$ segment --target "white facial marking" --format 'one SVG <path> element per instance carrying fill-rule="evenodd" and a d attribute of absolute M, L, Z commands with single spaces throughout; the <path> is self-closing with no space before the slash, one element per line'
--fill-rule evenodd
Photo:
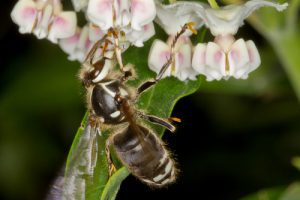
<path fill-rule="evenodd" d="M 94 79 L 93 80 L 94 83 L 98 82 L 102 80 L 106 77 L 110 70 L 113 66 L 113 62 L 112 61 L 107 59 L 105 62 L 105 63 L 102 69 L 98 74 L 96 78 Z"/>
<path fill-rule="evenodd" d="M 169 160 L 169 162 L 166 167 L 165 170 L 165 172 L 166 174 L 170 172 L 172 168 L 173 164 L 172 160 Z"/>
<path fill-rule="evenodd" d="M 161 174 L 153 178 L 154 183 L 155 182 L 158 182 L 162 180 L 165 176 L 165 174 Z"/>
<path fill-rule="evenodd" d="M 109 115 L 113 118 L 116 118 L 120 116 L 120 111 L 116 111 L 113 113 Z"/>
<path fill-rule="evenodd" d="M 147 183 L 152 184 L 156 183 L 147 179 L 140 179 Z"/>
<path fill-rule="evenodd" d="M 140 145 L 138 145 L 132 150 L 135 152 L 137 152 L 141 150 L 142 149 L 142 145 L 138 144 Z"/>
<path fill-rule="evenodd" d="M 161 183 L 162 185 L 167 183 L 171 181 L 169 178 L 165 180 Z"/>

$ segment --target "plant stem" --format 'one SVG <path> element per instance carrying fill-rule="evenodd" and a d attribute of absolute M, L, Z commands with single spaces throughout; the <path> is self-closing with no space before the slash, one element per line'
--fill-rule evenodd
<path fill-rule="evenodd" d="M 208 2 L 213 9 L 219 9 L 219 6 L 215 0 L 208 0 Z"/>
<path fill-rule="evenodd" d="M 287 22 L 287 28 L 291 31 L 295 31 L 295 30 L 297 26 L 298 11 L 300 6 L 300 0 L 295 0 L 291 1 L 289 5 L 289 9 L 287 11 L 287 18 L 286 16 Z"/>

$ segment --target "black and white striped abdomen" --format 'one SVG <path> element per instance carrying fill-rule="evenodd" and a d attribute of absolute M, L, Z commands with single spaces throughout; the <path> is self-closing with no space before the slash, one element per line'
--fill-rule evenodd
<path fill-rule="evenodd" d="M 174 161 L 171 158 L 168 152 L 164 147 L 159 138 L 158 138 L 148 129 L 137 124 L 135 127 L 128 126 L 124 131 L 120 133 L 115 135 L 113 139 L 113 143 L 118 156 L 122 162 L 132 173 L 134 175 L 142 181 L 150 185 L 155 187 L 159 187 L 164 186 L 171 183 L 175 181 L 176 175 L 176 170 Z M 138 129 L 141 134 L 139 137 L 136 133 L 137 129 Z"/>

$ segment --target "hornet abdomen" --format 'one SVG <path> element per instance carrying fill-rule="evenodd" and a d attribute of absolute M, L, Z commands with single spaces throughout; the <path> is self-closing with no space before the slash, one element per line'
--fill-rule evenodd
<path fill-rule="evenodd" d="M 123 131 L 117 134 L 113 138 L 113 144 L 116 152 L 118 156 L 124 165 L 138 178 L 148 184 L 155 187 L 159 187 L 164 186 L 171 183 L 175 181 L 176 170 L 174 162 L 170 157 L 168 151 L 164 147 L 160 139 L 152 132 L 148 129 L 140 125 L 133 125 L 135 126 L 128 125 Z M 143 134 L 138 135 L 137 132 L 141 133 Z"/>

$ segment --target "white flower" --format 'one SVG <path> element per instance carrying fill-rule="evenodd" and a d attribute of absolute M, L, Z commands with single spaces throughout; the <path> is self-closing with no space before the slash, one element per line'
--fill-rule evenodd
<path fill-rule="evenodd" d="M 254 43 L 250 40 L 246 42 L 242 39 L 235 41 L 234 37 L 227 38 L 231 36 L 218 36 L 215 40 L 215 42 L 210 42 L 206 44 L 199 43 L 195 48 L 192 63 L 193 68 L 199 73 L 206 75 L 207 81 L 218 80 L 223 78 L 227 79 L 231 76 L 238 79 L 246 79 L 249 73 L 257 68 L 260 64 L 260 58 L 259 53 Z M 226 44 L 223 43 L 225 40 Z"/>
<path fill-rule="evenodd" d="M 97 26 L 90 23 L 89 26 L 89 39 L 94 42 L 96 42 L 100 39 L 105 35 L 104 31 L 102 30 Z"/>
<path fill-rule="evenodd" d="M 49 1 L 41 0 L 19 0 L 16 4 L 12 11 L 11 15 L 12 19 L 19 27 L 19 31 L 22 33 L 33 33 L 40 39 L 47 38 L 54 43 L 57 43 L 57 39 L 66 38 L 71 36 L 75 34 L 76 29 L 76 25 L 77 21 L 75 12 L 68 12 L 62 11 L 62 6 L 60 0 L 47 0 Z"/>
<path fill-rule="evenodd" d="M 171 45 L 174 39 L 174 36 L 169 37 L 167 44 L 160 40 L 155 40 L 152 45 L 149 55 L 148 60 L 148 64 L 151 70 L 157 72 L 158 74 L 162 67 L 169 60 L 171 55 L 173 54 L 173 60 L 169 67 L 163 75 L 163 77 L 171 76 L 172 75 L 176 77 L 182 81 L 189 79 L 194 80 L 196 79 L 196 73 L 191 66 L 192 50 L 192 45 L 190 40 L 188 36 L 184 36 L 179 37 L 174 48 L 173 53 L 172 50 Z"/>
<path fill-rule="evenodd" d="M 73 61 L 76 60 L 82 63 L 86 58 L 87 55 L 95 43 L 99 41 L 106 33 L 103 32 L 99 27 L 94 25 L 90 23 L 90 24 L 86 25 L 82 28 L 77 28 L 76 33 L 72 36 L 71 37 L 59 40 L 59 45 L 62 49 L 63 51 L 69 55 L 68 59 Z M 108 53 L 110 57 L 114 55 L 114 46 L 115 48 L 114 40 L 112 36 L 106 38 L 110 41 L 104 41 L 103 42 L 96 52 L 93 60 L 96 61 L 103 57 L 103 48 L 105 48 L 105 54 Z M 122 52 L 126 50 L 129 46 L 129 45 L 123 43 L 123 41 L 120 41 L 121 50 Z"/>
<path fill-rule="evenodd" d="M 147 40 L 154 35 L 155 31 L 152 22 L 156 16 L 156 12 L 154 0 L 90 0 L 88 5 L 87 12 L 87 16 L 90 21 L 101 28 L 101 30 L 106 31 L 110 28 L 115 28 L 125 33 L 127 38 L 125 38 L 137 47 L 143 46 L 143 42 Z"/>
<path fill-rule="evenodd" d="M 262 0 L 248 0 L 245 4 L 239 5 L 230 5 L 216 9 L 211 8 L 208 4 L 197 2 L 188 2 L 182 1 L 174 3 L 173 7 L 178 7 L 177 16 L 193 15 L 191 16 L 197 15 L 204 23 L 214 36 L 223 35 L 229 35 L 227 34 L 235 35 L 237 32 L 239 27 L 244 24 L 244 20 L 252 14 L 256 10 L 262 7 L 267 6 L 276 8 L 279 11 L 286 9 L 289 3 L 279 4 L 270 1 Z"/>
<path fill-rule="evenodd" d="M 193 32 L 193 30 L 195 34 L 195 29 L 190 28 L 186 29 L 184 33 L 179 37 L 172 52 L 171 46 L 173 41 L 176 34 L 182 30 L 182 27 L 188 23 L 193 22 L 193 28 L 199 29 L 203 25 L 203 21 L 197 16 L 195 12 L 188 12 L 181 14 L 182 4 L 177 4 L 163 5 L 156 1 L 157 16 L 155 21 L 159 24 L 170 37 L 166 43 L 159 40 L 155 40 L 152 45 L 149 55 L 148 60 L 148 64 L 151 70 L 159 73 L 161 69 L 169 59 L 172 54 L 173 58 L 172 62 L 162 77 L 166 77 L 172 75 L 178 78 L 179 80 L 184 81 L 188 79 L 195 80 L 197 73 L 192 67 L 191 58 L 192 60 L 192 44 L 188 36 L 190 36 Z"/>
<path fill-rule="evenodd" d="M 177 8 L 176 17 L 189 15 L 195 17 L 195 15 L 201 20 L 210 31 L 215 38 L 214 42 L 209 42 L 206 44 L 199 44 L 195 47 L 192 64 L 193 69 L 198 73 L 206 76 L 208 81 L 214 80 L 227 79 L 232 76 L 236 78 L 240 78 L 244 79 L 247 78 L 249 73 L 259 67 L 260 63 L 260 57 L 257 49 L 254 43 L 250 40 L 246 42 L 243 39 L 235 40 L 234 36 L 237 32 L 239 27 L 243 25 L 245 19 L 253 12 L 261 7 L 266 6 L 274 7 L 279 11 L 283 10 L 287 7 L 287 3 L 281 5 L 273 2 L 262 0 L 251 0 L 242 5 L 231 5 L 215 9 L 211 8 L 208 4 L 196 2 L 187 2 L 181 1 L 173 4 L 172 7 Z M 169 26 L 166 22 L 165 29 Z"/>
<path fill-rule="evenodd" d="M 72 0 L 72 3 L 75 9 L 76 12 L 77 10 L 77 12 L 81 10 L 86 10 L 87 6 L 88 6 L 89 0 Z"/>
<path fill-rule="evenodd" d="M 77 61 L 82 62 L 84 61 L 86 56 L 92 45 L 92 43 L 89 38 L 89 26 L 84 26 L 82 29 L 78 28 L 77 27 L 76 33 L 72 36 L 68 38 L 62 39 L 59 41 L 59 45 L 62 49 L 63 51 L 69 55 L 68 59 L 71 60 L 79 60 Z"/>
<path fill-rule="evenodd" d="M 198 30 L 203 24 L 203 20 L 200 18 L 198 16 L 195 12 L 190 12 L 184 9 L 186 9 L 185 2 L 180 2 L 172 4 L 166 5 L 156 2 L 156 8 L 157 16 L 155 20 L 164 30 L 168 35 L 176 35 L 186 23 L 192 22 L 194 23 L 193 27 Z M 184 34 L 186 35 L 190 35 L 193 33 L 189 30 L 186 30 Z"/>
<path fill-rule="evenodd" d="M 204 21 L 204 22 L 214 36 L 231 34 L 233 35 L 237 33 L 238 28 L 244 24 L 244 20 L 252 14 L 256 10 L 262 7 L 267 6 L 276 8 L 278 11 L 282 11 L 287 8 L 288 4 L 289 3 L 285 3 L 281 5 L 273 2 L 262 0 L 251 0 L 242 5 L 235 5 L 227 6 L 223 7 L 220 11 L 218 10 L 209 8 L 204 11 L 199 10 L 198 14 Z"/>
<path fill-rule="evenodd" d="M 154 35 L 155 35 L 155 31 L 153 22 L 150 23 L 143 26 L 142 30 L 139 31 L 135 30 L 130 30 L 132 31 L 126 34 L 126 39 L 130 42 L 135 46 L 137 47 L 141 47 L 145 45 L 143 43 L 149 39 Z"/>
<path fill-rule="evenodd" d="M 153 0 L 121 0 L 123 1 L 117 0 L 90 0 L 88 6 L 87 15 L 90 20 L 97 25 L 103 30 L 107 30 L 112 27 L 124 27 L 130 24 L 133 29 L 138 31 L 142 30 L 143 26 L 152 22 L 156 14 L 155 5 Z"/>

